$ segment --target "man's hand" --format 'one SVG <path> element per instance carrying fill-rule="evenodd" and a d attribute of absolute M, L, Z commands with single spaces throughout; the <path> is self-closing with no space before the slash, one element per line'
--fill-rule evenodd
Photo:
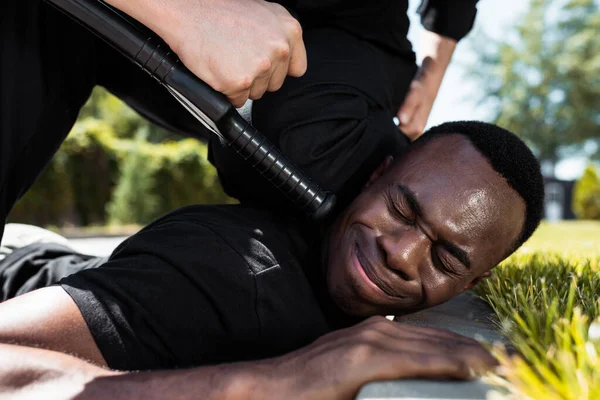
<path fill-rule="evenodd" d="M 278 4 L 259 0 L 171 0 L 167 2 L 159 0 L 108 0 L 107 2 L 135 18 L 160 35 L 178 55 L 184 64 L 197 76 L 216 90 L 225 94 L 236 107 L 240 107 L 249 99 L 258 99 L 267 91 L 276 91 L 281 87 L 287 75 L 298 77 L 305 73 L 307 65 L 306 52 L 302 38 L 302 29 L 297 20 L 290 15 L 286 9 Z"/>
<path fill-rule="evenodd" d="M 423 31 L 421 38 L 421 52 L 423 56 L 423 62 L 416 76 L 412 82 L 404 102 L 398 111 L 399 129 L 413 141 L 422 135 L 446 70 L 456 46 L 456 41 L 428 31 Z"/>
<path fill-rule="evenodd" d="M 496 360 L 476 341 L 450 332 L 436 329 L 418 327 L 389 321 L 382 317 L 373 317 L 351 328 L 334 332 L 321 338 L 309 346 L 282 357 L 270 360 L 272 380 L 286 386 L 279 391 L 287 399 L 353 399 L 362 385 L 371 381 L 410 378 L 438 378 L 471 379 L 477 374 L 496 365 Z"/>

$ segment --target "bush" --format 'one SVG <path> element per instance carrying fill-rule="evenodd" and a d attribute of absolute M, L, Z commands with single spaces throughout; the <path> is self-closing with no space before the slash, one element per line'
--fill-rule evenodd
<path fill-rule="evenodd" d="M 233 201 L 222 192 L 214 167 L 206 160 L 207 146 L 193 139 L 187 139 L 162 143 L 149 143 L 138 138 L 131 140 L 117 137 L 112 126 L 106 122 L 89 117 L 78 122 L 49 165 L 27 194 L 15 207 L 10 216 L 9 221 L 43 225 L 91 225 L 106 224 L 109 220 L 114 222 L 144 224 L 174 209 L 188 204 L 209 203 L 227 203 Z"/>
<path fill-rule="evenodd" d="M 586 168 L 582 177 L 577 182 L 574 188 L 573 197 L 573 209 L 578 218 L 583 219 L 593 219 L 600 220 L 600 179 L 596 169 L 591 165 Z"/>
<path fill-rule="evenodd" d="M 77 123 L 61 148 L 66 154 L 66 162 L 71 187 L 73 192 L 74 212 L 77 218 L 75 224 L 85 226 L 105 223 L 105 210 L 107 202 L 111 199 L 114 187 L 119 178 L 118 140 L 111 126 L 105 122 L 90 118 Z"/>
<path fill-rule="evenodd" d="M 231 203 L 232 199 L 225 195 L 219 184 L 216 170 L 206 159 L 207 147 L 194 139 L 186 139 L 181 141 L 156 144 L 148 143 L 143 140 L 137 140 L 134 146 L 121 149 L 123 158 L 121 178 L 114 192 L 114 196 L 107 208 L 109 221 L 113 223 L 125 224 L 130 223 L 145 224 L 177 208 L 192 204 Z"/>
<path fill-rule="evenodd" d="M 17 203 L 7 219 L 8 222 L 17 222 L 45 226 L 61 221 L 65 224 L 71 224 L 75 223 L 75 216 L 73 212 L 74 196 L 70 182 L 70 177 L 66 167 L 66 155 L 63 151 L 59 151 L 28 192 Z"/>
<path fill-rule="evenodd" d="M 152 169 L 157 167 L 151 165 L 151 157 L 141 151 L 133 151 L 125 160 L 122 165 L 122 170 L 119 182 L 113 193 L 113 197 L 107 208 L 109 216 L 109 222 L 117 224 L 129 224 L 133 223 L 146 224 L 151 221 L 156 214 L 158 202 L 157 196 L 153 192 L 154 186 Z M 136 140 L 138 147 L 146 138 L 146 134 L 140 134 Z"/>

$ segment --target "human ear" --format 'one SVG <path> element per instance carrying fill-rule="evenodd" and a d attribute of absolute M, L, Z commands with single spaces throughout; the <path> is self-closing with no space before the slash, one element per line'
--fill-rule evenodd
<path fill-rule="evenodd" d="M 363 186 L 363 189 L 365 189 L 371 185 L 371 183 L 372 183 L 382 176 L 387 169 L 388 169 L 391 164 L 393 160 L 393 156 L 389 155 L 383 161 L 372 173 L 369 178 L 368 182 Z"/>
<path fill-rule="evenodd" d="M 481 281 L 491 275 L 491 271 L 488 271 L 483 274 L 479 276 L 476 277 L 471 281 L 463 288 L 463 292 L 471 289 Z"/>

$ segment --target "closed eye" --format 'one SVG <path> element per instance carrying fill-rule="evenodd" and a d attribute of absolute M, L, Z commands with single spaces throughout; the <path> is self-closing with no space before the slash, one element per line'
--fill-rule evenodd
<path fill-rule="evenodd" d="M 402 205 L 402 201 L 398 198 L 398 194 L 397 190 L 392 190 L 392 188 L 388 188 L 385 192 L 385 198 L 387 207 L 391 215 L 400 220 L 410 225 L 415 225 L 416 221 L 414 217 L 414 213 L 405 211 L 406 207 Z M 412 213 L 412 217 L 408 215 Z"/>
<path fill-rule="evenodd" d="M 433 245 L 432 252 L 432 260 L 436 268 L 445 273 L 449 275 L 457 277 L 462 276 L 461 269 L 458 265 L 458 261 L 454 261 L 447 259 L 449 258 L 444 252 L 437 249 Z"/>

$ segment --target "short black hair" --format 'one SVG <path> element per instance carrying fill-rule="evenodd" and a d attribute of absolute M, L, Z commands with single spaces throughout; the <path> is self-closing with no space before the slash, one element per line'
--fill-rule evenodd
<path fill-rule="evenodd" d="M 513 133 L 496 125 L 478 121 L 458 121 L 441 124 L 430 129 L 414 142 L 415 145 L 422 144 L 443 135 L 459 134 L 467 138 L 470 142 L 488 161 L 495 171 L 501 175 L 506 181 L 520 196 L 526 204 L 525 219 L 521 232 L 509 250 L 509 254 L 515 251 L 531 236 L 538 226 L 542 218 L 544 207 L 544 184 L 539 162 L 527 145 Z"/>

